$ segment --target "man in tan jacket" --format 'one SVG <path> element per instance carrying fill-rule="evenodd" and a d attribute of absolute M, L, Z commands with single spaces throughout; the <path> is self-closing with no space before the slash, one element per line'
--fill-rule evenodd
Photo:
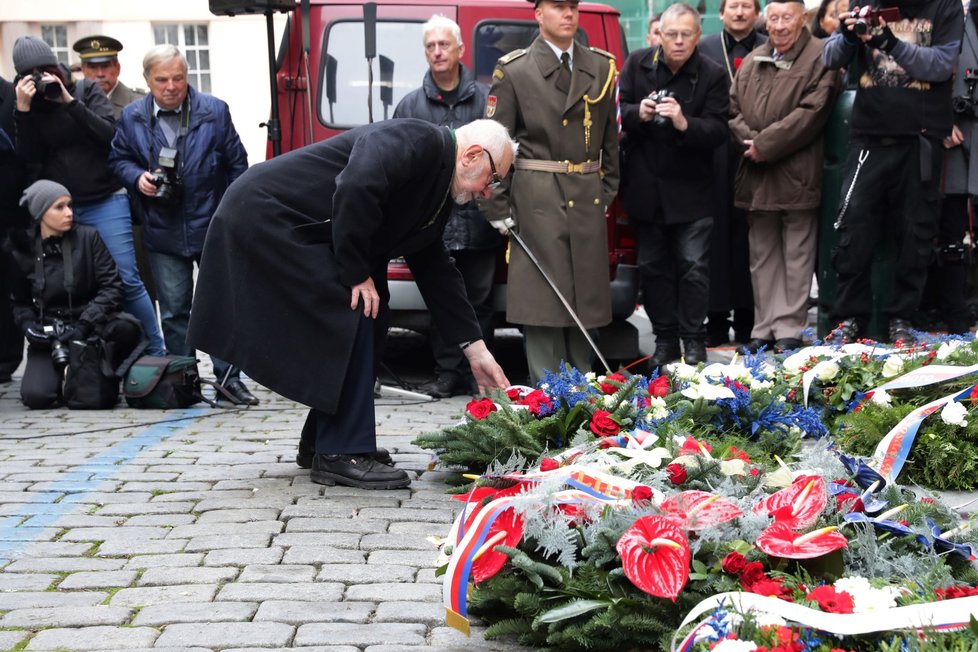
<path fill-rule="evenodd" d="M 751 278 L 755 303 L 754 324 L 747 349 L 753 353 L 765 346 L 780 351 L 801 347 L 801 332 L 807 323 L 807 304 L 816 260 L 817 214 L 821 198 L 823 130 L 841 83 L 838 72 L 827 70 L 821 62 L 822 41 L 813 37 L 805 25 L 805 7 L 801 1 L 768 2 L 766 15 L 769 40 L 745 57 L 731 87 L 730 126 L 734 140 L 743 144 L 744 154 L 736 178 L 735 205 L 748 211 Z"/>

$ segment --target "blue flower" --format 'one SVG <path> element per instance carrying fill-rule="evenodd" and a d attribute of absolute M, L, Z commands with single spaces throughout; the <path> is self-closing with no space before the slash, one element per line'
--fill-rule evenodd
<path fill-rule="evenodd" d="M 879 482 L 876 488 L 877 492 L 882 490 L 886 485 L 886 480 L 876 470 L 872 468 L 859 458 L 845 455 L 840 452 L 837 452 L 838 457 L 858 486 L 865 490 L 871 486 L 874 482 Z"/>

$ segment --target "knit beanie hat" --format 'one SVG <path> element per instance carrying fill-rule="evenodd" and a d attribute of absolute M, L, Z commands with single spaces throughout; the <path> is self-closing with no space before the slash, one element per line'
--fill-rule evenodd
<path fill-rule="evenodd" d="M 57 199 L 63 196 L 71 196 L 70 192 L 62 185 L 56 182 L 42 179 L 35 182 L 25 190 L 18 204 L 26 208 L 35 222 L 39 221 Z"/>
<path fill-rule="evenodd" d="M 24 36 L 17 39 L 13 47 L 13 59 L 16 72 L 21 75 L 29 74 L 35 68 L 58 65 L 58 61 L 52 49 L 41 39 L 31 36 Z"/>

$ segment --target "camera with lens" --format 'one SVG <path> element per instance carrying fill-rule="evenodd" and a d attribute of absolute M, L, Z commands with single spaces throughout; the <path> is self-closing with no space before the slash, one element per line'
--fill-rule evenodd
<path fill-rule="evenodd" d="M 964 80 L 966 87 L 966 91 L 964 95 L 952 98 L 952 108 L 955 114 L 969 116 L 973 116 L 978 115 L 978 102 L 975 98 L 975 90 L 978 83 L 978 71 L 971 69 L 966 69 L 963 82 Z"/>
<path fill-rule="evenodd" d="M 43 326 L 44 334 L 50 339 L 52 360 L 57 368 L 63 368 L 69 363 L 69 350 L 67 346 L 61 342 L 59 338 L 71 331 L 71 328 L 62 321 L 56 319 L 51 324 Z"/>
<path fill-rule="evenodd" d="M 674 97 L 674 94 L 671 90 L 662 89 L 651 92 L 646 98 L 657 104 L 664 100 L 664 99 Z M 657 113 L 653 119 L 653 123 L 657 125 L 668 125 L 671 121 L 667 118 Z"/>
<path fill-rule="evenodd" d="M 61 95 L 61 88 L 57 81 L 53 80 L 45 80 L 41 73 L 34 73 L 31 77 L 34 82 L 37 93 L 43 98 L 51 100 L 57 100 Z"/>
<path fill-rule="evenodd" d="M 162 146 L 158 158 L 159 167 L 151 174 L 150 181 L 156 186 L 155 199 L 163 203 L 178 203 L 182 197 L 183 183 L 177 170 L 178 149 Z"/>
<path fill-rule="evenodd" d="M 858 35 L 866 34 L 871 29 L 880 26 L 880 20 L 881 18 L 888 23 L 899 21 L 902 17 L 898 7 L 888 7 L 884 8 L 878 7 L 865 6 L 856 11 L 855 15 L 857 19 L 852 27 L 852 31 Z"/>

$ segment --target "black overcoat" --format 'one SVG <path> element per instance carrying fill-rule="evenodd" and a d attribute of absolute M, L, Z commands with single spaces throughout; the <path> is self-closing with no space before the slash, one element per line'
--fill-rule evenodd
<path fill-rule="evenodd" d="M 715 194 L 721 187 L 713 177 L 714 150 L 725 144 L 729 136 L 728 127 L 729 95 L 725 72 L 716 64 L 695 52 L 673 76 L 664 62 L 660 63 L 661 53 L 658 49 L 646 48 L 631 53 L 621 71 L 620 97 L 625 149 L 621 191 L 624 207 L 632 221 L 652 221 L 655 211 L 661 211 L 666 224 L 684 223 L 715 216 L 716 203 Z M 639 121 L 640 101 L 656 90 L 670 90 L 679 103 L 688 122 L 687 130 L 679 133 L 668 120 L 664 125 Z"/>
<path fill-rule="evenodd" d="M 351 287 L 372 277 L 387 311 L 386 265 L 392 257 L 405 256 L 432 317 L 447 343 L 480 339 L 480 327 L 466 298 L 463 283 L 441 241 L 453 200 L 450 195 L 456 148 L 452 131 L 413 118 L 367 125 L 254 166 L 230 185 L 215 214 L 206 238 L 193 306 L 188 339 L 192 345 L 242 368 L 252 379 L 289 398 L 332 414 L 337 408 L 361 309 L 350 310 Z"/>

